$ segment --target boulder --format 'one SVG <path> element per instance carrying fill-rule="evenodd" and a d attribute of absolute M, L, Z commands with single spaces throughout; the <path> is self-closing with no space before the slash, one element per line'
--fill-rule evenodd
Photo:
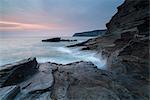
<path fill-rule="evenodd" d="M 2 87 L 4 86 L 15 85 L 23 81 L 36 72 L 38 68 L 38 62 L 37 64 L 36 58 L 28 58 L 30 59 L 26 59 L 12 64 L 8 64 L 0 67 L 0 86 Z"/>
<path fill-rule="evenodd" d="M 53 84 L 54 84 L 54 80 L 52 72 L 53 72 L 53 67 L 52 69 L 51 63 L 43 63 L 45 64 L 40 64 L 39 67 L 38 72 L 31 77 L 27 80 L 19 84 L 19 86 L 20 86 L 22 90 L 21 91 L 17 96 L 16 99 L 19 100 L 30 100 L 34 99 L 39 100 L 51 100 L 47 98 L 50 98 L 50 96 Z M 55 68 L 54 69 L 55 71 Z"/>
<path fill-rule="evenodd" d="M 0 88 L 0 100 L 13 100 L 17 94 L 18 93 L 20 92 L 20 87 L 18 86 L 8 86 L 6 87 Z"/>

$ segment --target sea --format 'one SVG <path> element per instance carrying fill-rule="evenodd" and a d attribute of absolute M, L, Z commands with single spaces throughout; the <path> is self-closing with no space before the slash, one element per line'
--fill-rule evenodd
<path fill-rule="evenodd" d="M 97 55 L 96 52 L 90 51 L 83 51 L 79 50 L 82 48 L 78 47 L 68 48 L 66 46 L 82 42 L 91 38 L 93 37 L 61 37 L 64 39 L 70 39 L 72 40 L 77 39 L 77 41 L 69 42 L 41 42 L 41 40 L 50 38 L 54 38 L 52 37 L 48 37 L 48 36 L 46 37 L 6 37 L 0 38 L 0 66 L 2 67 L 3 65 L 12 63 L 31 57 L 36 57 L 36 58 L 39 63 L 50 62 L 54 62 L 60 64 L 66 64 L 78 61 L 89 61 L 96 65 L 98 68 L 103 69 L 105 68 L 106 60 L 105 60 L 100 57 L 95 56 Z"/>

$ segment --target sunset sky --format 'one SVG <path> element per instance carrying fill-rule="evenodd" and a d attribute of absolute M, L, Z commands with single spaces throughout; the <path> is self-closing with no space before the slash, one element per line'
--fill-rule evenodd
<path fill-rule="evenodd" d="M 120 5 L 124 0 L 0 0 L 0 36 L 43 36 L 47 35 L 58 36 L 63 36 L 72 35 L 73 33 L 92 30 L 97 29 L 104 29 L 105 27 L 105 22 L 106 24 L 115 13 L 116 13 L 117 9 L 116 7 Z"/>

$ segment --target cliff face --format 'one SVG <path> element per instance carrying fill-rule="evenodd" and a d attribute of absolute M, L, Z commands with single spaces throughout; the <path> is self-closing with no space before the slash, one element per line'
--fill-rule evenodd
<path fill-rule="evenodd" d="M 125 0 L 123 4 L 118 7 L 118 11 L 106 25 L 107 27 L 107 31 L 105 36 L 92 39 L 85 42 L 81 45 L 79 46 L 85 46 L 84 50 L 95 50 L 99 52 L 101 52 L 108 56 L 110 56 L 112 52 L 115 52 L 116 50 L 120 50 L 122 49 L 128 44 L 132 41 L 137 41 L 139 42 L 144 39 L 147 40 L 147 47 L 148 45 L 149 27 L 150 16 L 149 9 L 149 4 L 148 0 Z"/>
<path fill-rule="evenodd" d="M 80 44 L 83 44 L 79 46 L 87 46 L 82 50 L 95 50 L 99 52 L 103 51 L 102 49 L 105 49 L 104 51 L 112 51 L 112 52 L 116 50 L 121 48 L 131 40 L 134 40 L 138 38 L 138 39 L 146 37 L 148 38 L 149 34 L 149 25 L 150 17 L 149 8 L 149 4 L 148 0 L 125 0 L 123 4 L 118 7 L 118 11 L 106 25 L 107 29 L 106 35 L 102 37 L 98 37 L 94 39 L 89 40 L 83 43 Z M 114 50 L 110 49 L 111 45 L 113 49 L 113 45 L 116 45 Z M 107 50 L 106 50 L 106 47 L 108 47 Z M 72 45 L 75 46 L 77 45 Z M 109 50 L 108 49 L 109 47 Z"/>
<path fill-rule="evenodd" d="M 102 48 L 102 53 L 106 56 L 108 57 L 108 63 L 110 63 L 109 67 L 110 66 L 113 70 L 114 68 L 114 62 L 118 61 L 122 63 L 124 63 L 124 61 L 119 60 L 122 59 L 126 59 L 126 61 L 128 61 L 132 62 L 134 58 L 134 62 L 140 60 L 140 61 L 138 62 L 143 61 L 148 64 L 146 61 L 149 59 L 149 25 L 150 17 L 149 8 L 149 4 L 148 0 L 125 0 L 125 1 L 122 5 L 118 7 L 118 11 L 106 25 L 107 27 L 107 33 L 111 36 L 106 36 L 104 39 L 105 40 L 109 40 L 107 39 L 114 36 L 118 39 L 114 39 L 111 47 L 107 46 L 104 47 L 106 48 Z M 94 40 L 95 41 L 99 48 L 95 48 L 98 50 L 100 49 L 99 45 L 103 43 L 98 42 L 103 38 L 97 38 L 96 41 Z M 137 63 L 138 66 L 143 66 L 139 64 L 141 63 Z M 142 67 L 148 69 L 148 66 L 149 65 L 146 65 L 147 67 Z M 115 67 L 116 69 L 116 64 Z"/>
<path fill-rule="evenodd" d="M 92 39 L 89 40 L 83 43 L 78 44 L 72 46 L 83 46 L 82 50 L 94 50 L 98 52 L 98 54 L 102 54 L 103 56 L 107 58 L 107 64 L 108 70 L 115 74 L 116 74 L 116 78 L 117 82 L 118 82 L 125 87 L 133 94 L 134 98 L 134 100 L 148 100 L 149 98 L 148 90 L 149 82 L 149 43 L 150 45 L 149 36 L 149 21 L 150 17 L 149 8 L 149 4 L 148 0 L 125 0 L 125 1 L 122 5 L 118 7 L 118 11 L 106 25 L 107 27 L 107 33 L 105 36 Z"/>
<path fill-rule="evenodd" d="M 125 1 L 122 5 L 118 7 L 118 11 L 112 18 L 109 23 L 106 24 L 106 26 L 108 30 L 107 32 L 111 34 L 113 33 L 115 34 L 119 33 L 118 34 L 124 33 L 122 32 L 133 31 L 138 32 L 140 34 L 148 35 L 149 27 L 148 28 L 149 18 L 149 14 L 150 16 L 149 9 L 149 4 L 148 0 L 125 0 Z"/>
<path fill-rule="evenodd" d="M 101 36 L 105 34 L 106 32 L 106 30 L 95 30 L 93 31 L 83 32 L 79 33 L 75 33 L 73 36 L 73 37 L 78 36 L 92 37 L 95 36 Z"/>

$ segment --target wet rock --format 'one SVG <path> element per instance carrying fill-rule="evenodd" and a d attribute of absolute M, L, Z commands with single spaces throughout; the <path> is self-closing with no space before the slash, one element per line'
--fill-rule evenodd
<path fill-rule="evenodd" d="M 27 59 L 17 62 L 13 64 L 8 64 L 0 67 L 0 85 L 1 87 L 5 86 L 14 85 L 19 83 L 23 81 L 28 77 L 35 73 L 36 72 L 38 68 L 38 64 L 37 63 L 36 58 L 30 58 L 28 59 Z"/>
<path fill-rule="evenodd" d="M 18 86 L 8 86 L 6 87 L 0 88 L 0 100 L 13 100 L 17 94 L 18 93 L 20 92 L 20 87 Z"/>
<path fill-rule="evenodd" d="M 41 100 L 49 100 L 51 92 L 52 87 L 54 83 L 53 73 L 52 75 L 53 68 L 52 68 L 50 63 L 46 63 L 44 64 L 40 64 L 39 67 L 38 72 L 32 76 L 32 77 L 25 81 L 20 84 L 19 84 L 22 89 L 20 93 L 17 95 L 16 100 L 30 100 L 34 99 Z"/>

